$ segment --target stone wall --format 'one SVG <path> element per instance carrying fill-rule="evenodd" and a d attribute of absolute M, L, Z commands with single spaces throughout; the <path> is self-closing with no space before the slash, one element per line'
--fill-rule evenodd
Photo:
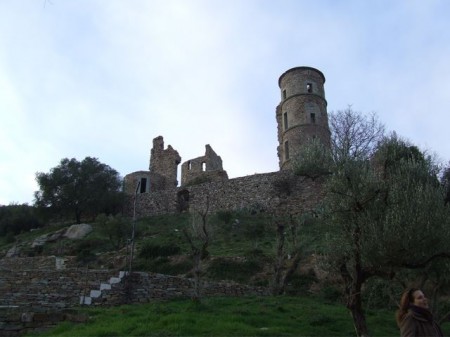
<path fill-rule="evenodd" d="M 119 272 L 112 270 L 66 270 L 37 270 L 9 271 L 3 270 L 0 276 L 0 336 L 18 336 L 26 332 L 37 331 L 50 327 L 64 320 L 83 322 L 87 320 L 75 312 L 88 296 L 90 305 L 105 306 L 138 303 L 144 303 L 156 300 L 168 300 L 176 298 L 192 298 L 193 292 L 194 280 L 185 278 L 151 273 L 135 272 L 122 278 L 113 277 Z M 254 287 L 228 282 L 203 282 L 202 296 L 208 297 L 215 296 L 247 296 L 251 295 L 262 296 L 269 295 L 269 289 L 261 287 Z M 103 287 L 109 278 L 117 280 L 110 283 L 110 287 Z M 94 298 L 89 297 L 94 293 L 96 294 Z"/>
<path fill-rule="evenodd" d="M 212 212 L 220 210 L 239 210 L 246 209 L 273 212 L 271 211 L 300 212 L 313 210 L 323 198 L 322 182 L 318 180 L 314 181 L 294 175 L 290 170 L 270 173 L 260 174 L 226 180 L 228 181 L 206 183 L 150 193 L 137 194 L 136 207 L 136 217 L 142 217 L 161 214 L 174 213 L 184 210 L 204 209 L 207 199 L 209 203 L 209 210 Z M 133 214 L 133 196 L 130 196 L 126 209 L 128 215 Z M 186 205 L 180 205 L 180 198 Z"/>
<path fill-rule="evenodd" d="M 112 291 L 105 292 L 94 304 L 101 305 L 115 305 L 129 303 L 142 303 L 149 302 L 153 300 L 168 300 L 178 298 L 193 298 L 194 280 L 192 279 L 154 273 L 134 272 L 119 283 L 112 285 Z M 205 297 L 224 296 L 265 296 L 270 295 L 269 289 L 264 287 L 256 287 L 240 284 L 233 282 L 211 282 L 203 281 L 201 295 Z"/>

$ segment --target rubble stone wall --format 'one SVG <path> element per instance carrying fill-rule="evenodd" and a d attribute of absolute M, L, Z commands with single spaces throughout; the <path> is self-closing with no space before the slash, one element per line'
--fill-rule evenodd
<path fill-rule="evenodd" d="M 80 296 L 89 296 L 91 290 L 101 290 L 101 284 L 119 272 L 111 270 L 31 270 L 2 272 L 0 276 L 0 336 L 19 336 L 30 331 L 39 331 L 53 326 L 60 322 L 65 320 L 82 322 L 87 320 L 75 312 L 80 306 Z M 151 273 L 136 272 L 124 277 L 120 282 L 111 284 L 111 288 L 101 291 L 101 295 L 90 303 L 97 306 L 107 306 L 137 303 L 144 303 L 156 300 L 169 300 L 175 298 L 191 298 L 193 294 L 194 280 L 185 278 Z M 262 287 L 254 287 L 228 282 L 204 282 L 202 296 L 248 296 L 253 295 L 262 296 L 269 295 L 269 289 Z"/>
<path fill-rule="evenodd" d="M 141 217 L 178 212 L 184 210 L 204 209 L 207 199 L 209 203 L 209 211 L 250 209 L 270 212 L 282 209 L 287 212 L 301 212 L 315 209 L 323 198 L 322 181 L 318 180 L 314 181 L 304 177 L 297 176 L 290 171 L 286 171 L 258 174 L 222 181 L 217 181 L 150 193 L 138 194 L 136 202 L 136 217 Z M 133 214 L 133 197 L 130 195 L 126 210 L 128 215 Z M 183 195 L 187 205 L 180 208 L 179 195 Z"/>

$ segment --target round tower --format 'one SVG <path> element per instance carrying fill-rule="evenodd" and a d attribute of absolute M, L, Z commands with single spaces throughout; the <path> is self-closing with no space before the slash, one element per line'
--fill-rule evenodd
<path fill-rule="evenodd" d="M 280 170 L 291 169 L 291 160 L 300 154 L 302 148 L 306 143 L 312 139 L 317 139 L 323 142 L 326 146 L 330 146 L 330 132 L 328 124 L 327 107 L 327 102 L 325 98 L 324 88 L 325 76 L 318 70 L 311 67 L 295 67 L 284 72 L 279 79 L 279 85 L 281 92 L 281 101 L 276 110 L 276 115 L 279 145 L 277 150 L 278 154 Z"/>

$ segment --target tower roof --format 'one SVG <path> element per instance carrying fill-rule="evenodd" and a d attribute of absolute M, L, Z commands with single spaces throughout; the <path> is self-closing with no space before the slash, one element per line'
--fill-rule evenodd
<path fill-rule="evenodd" d="M 323 82 L 325 82 L 325 77 L 321 71 L 315 68 L 306 66 L 301 66 L 299 67 L 295 67 L 288 70 L 283 73 L 279 78 L 278 82 L 279 86 L 280 86 L 282 78 L 288 73 L 293 71 L 300 70 L 311 70 L 316 72 L 320 74 L 320 75 L 323 79 Z"/>

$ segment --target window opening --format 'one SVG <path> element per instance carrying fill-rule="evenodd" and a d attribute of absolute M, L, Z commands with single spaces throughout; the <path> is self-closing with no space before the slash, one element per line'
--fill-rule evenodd
<path fill-rule="evenodd" d="M 204 162 L 202 162 L 202 166 L 200 167 L 202 167 L 202 171 L 206 171 L 206 163 Z"/>
<path fill-rule="evenodd" d="M 289 158 L 289 147 L 288 142 L 287 140 L 284 144 L 285 160 L 288 160 Z"/>
<path fill-rule="evenodd" d="M 312 83 L 307 83 L 306 88 L 308 93 L 312 93 Z"/>
<path fill-rule="evenodd" d="M 285 88 L 282 93 L 283 93 L 283 99 L 286 99 L 287 96 Z"/>
<path fill-rule="evenodd" d="M 140 193 L 144 193 L 146 192 L 147 180 L 146 178 L 141 178 L 140 185 Z"/>
<path fill-rule="evenodd" d="M 310 115 L 311 119 L 311 123 L 315 124 L 316 122 L 315 113 L 311 113 Z"/>
<path fill-rule="evenodd" d="M 192 166 L 192 165 L 191 161 L 188 161 L 188 170 L 191 170 Z"/>
<path fill-rule="evenodd" d="M 284 112 L 283 117 L 284 125 L 284 129 L 287 130 L 288 128 L 288 119 L 287 112 Z"/>

